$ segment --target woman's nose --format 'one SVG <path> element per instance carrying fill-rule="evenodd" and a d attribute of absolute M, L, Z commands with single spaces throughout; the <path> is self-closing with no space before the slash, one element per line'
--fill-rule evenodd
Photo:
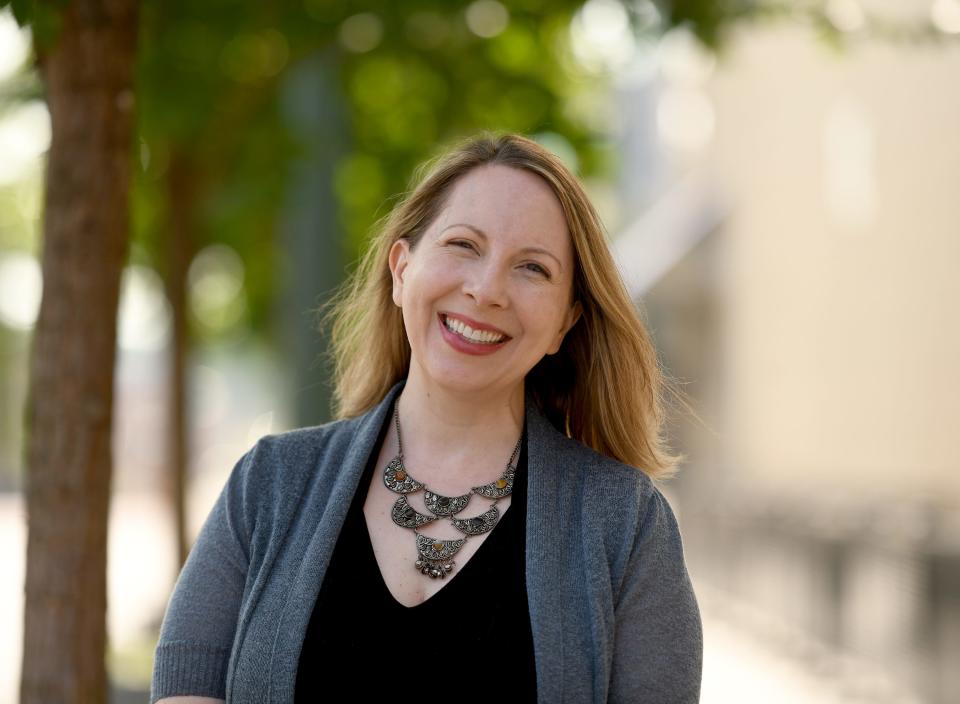
<path fill-rule="evenodd" d="M 504 275 L 499 267 L 491 265 L 476 267 L 464 282 L 463 289 L 465 294 L 473 298 L 477 306 L 494 306 L 505 307 L 507 303 L 507 293 Z"/>

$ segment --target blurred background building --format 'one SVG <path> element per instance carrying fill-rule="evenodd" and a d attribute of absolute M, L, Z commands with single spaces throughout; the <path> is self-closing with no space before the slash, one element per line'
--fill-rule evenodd
<path fill-rule="evenodd" d="M 518 79 L 504 113 L 489 113 L 490 126 L 523 125 L 582 175 L 607 224 L 622 271 L 653 331 L 666 368 L 682 382 L 699 419 L 677 409 L 671 425 L 675 446 L 689 457 L 678 477 L 664 485 L 679 518 L 705 625 L 703 702 L 957 702 L 960 698 L 960 458 L 955 428 L 960 420 L 960 279 L 954 271 L 960 263 L 960 4 L 956 0 L 830 1 L 732 27 L 711 50 L 685 25 L 665 27 L 662 3 L 594 0 L 574 9 L 554 35 L 511 7 L 484 0 L 453 14 L 414 12 L 402 19 L 408 41 L 424 50 L 461 32 L 490 42 L 486 60 L 519 77 L 557 35 L 566 49 L 556 117 L 546 118 L 548 99 Z M 193 243 L 187 278 L 189 316 L 199 341 L 188 354 L 188 535 L 195 535 L 238 457 L 262 435 L 324 420 L 327 392 L 310 313 L 319 295 L 331 288 L 410 172 L 399 144 L 422 141 L 414 163 L 441 133 L 430 95 L 446 90 L 434 72 L 402 54 L 383 55 L 386 18 L 364 11 L 330 23 L 335 41 L 351 62 L 342 86 L 321 54 L 297 59 L 293 34 L 237 31 L 218 54 L 219 69 L 246 86 L 276 74 L 276 109 L 237 144 L 215 147 L 244 153 L 230 169 L 264 170 L 292 140 L 305 145 L 275 178 L 285 186 L 271 196 L 188 181 L 197 169 L 156 126 L 143 128 L 134 247 L 124 280 L 119 339 L 109 570 L 110 669 L 117 701 L 142 701 L 162 612 L 178 569 L 175 521 L 168 500 L 173 309 L 151 247 L 173 226 L 151 201 L 161 189 L 177 199 L 171 174 L 184 169 L 187 193 L 204 194 L 207 228 L 221 233 Z M 49 145 L 49 117 L 28 69 L 29 36 L 0 13 L 0 541 L 6 577 L 0 584 L 0 704 L 15 701 L 20 657 L 25 519 L 21 497 L 23 424 L 29 342 L 42 287 L 38 262 L 43 154 Z M 170 36 L 184 66 L 199 61 L 210 30 L 198 18 Z M 469 92 L 480 120 L 496 98 L 498 85 L 483 77 Z M 410 121 L 375 122 L 381 96 L 403 102 Z M 248 223 L 257 209 L 275 212 L 275 221 Z M 315 16 L 337 3 L 306 2 Z M 268 303 L 266 289 L 283 291 Z"/>
<path fill-rule="evenodd" d="M 679 426 L 677 443 L 690 454 L 690 463 L 673 488 L 682 496 L 683 526 L 697 582 L 724 610 L 734 602 L 750 609 L 729 611 L 730 622 L 750 626 L 807 664 L 812 676 L 857 701 L 958 701 L 960 691 L 960 455 L 954 429 L 960 416 L 960 323 L 954 309 L 960 298 L 960 217 L 957 127 L 960 122 L 960 50 L 855 42 L 843 52 L 833 52 L 799 28 L 783 26 L 741 32 L 718 61 L 685 48 L 678 59 L 666 43 L 656 99 L 649 100 L 649 81 L 625 89 L 627 105 L 644 104 L 648 123 L 674 158 L 655 199 L 642 165 L 632 180 L 642 202 L 656 201 L 625 229 L 622 248 L 640 285 L 664 358 L 698 401 L 705 423 Z M 670 270 L 650 272 L 644 259 L 652 251 L 670 263 Z"/>

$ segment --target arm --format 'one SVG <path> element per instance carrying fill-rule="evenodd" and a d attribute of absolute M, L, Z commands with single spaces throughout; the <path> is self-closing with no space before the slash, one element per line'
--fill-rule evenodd
<path fill-rule="evenodd" d="M 700 612 L 684 561 L 681 537 L 675 517 L 667 501 L 655 487 L 645 482 L 648 495 L 615 610 L 615 629 L 614 654 L 609 701 L 613 704 L 642 701 L 649 704 L 694 704 L 699 701 L 703 645 Z"/>
<path fill-rule="evenodd" d="M 226 699 L 226 675 L 248 571 L 251 529 L 247 503 L 249 478 L 256 447 L 238 461 L 204 525 L 179 576 L 164 617 L 154 662 L 151 703 L 163 699 L 181 704 L 197 704 Z M 176 695 L 197 695 L 184 698 Z"/>

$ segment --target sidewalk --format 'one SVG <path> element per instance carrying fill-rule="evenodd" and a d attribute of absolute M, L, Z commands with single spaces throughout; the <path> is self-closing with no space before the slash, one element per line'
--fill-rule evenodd
<path fill-rule="evenodd" d="M 696 584 L 704 625 L 704 664 L 701 704 L 768 704 L 773 701 L 779 704 L 922 704 L 923 700 L 889 679 L 880 667 L 833 651 L 783 623 L 713 590 L 708 585 Z"/>

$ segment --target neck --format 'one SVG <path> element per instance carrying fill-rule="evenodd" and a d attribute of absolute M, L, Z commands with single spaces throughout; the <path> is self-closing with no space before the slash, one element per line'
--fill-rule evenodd
<path fill-rule="evenodd" d="M 438 386 L 425 380 L 415 364 L 411 364 L 410 373 L 398 400 L 404 455 L 413 471 L 425 476 L 428 472 L 436 477 L 444 475 L 472 480 L 484 480 L 503 471 L 523 428 L 525 408 L 523 382 L 510 389 L 487 389 L 477 392 L 465 392 Z"/>

